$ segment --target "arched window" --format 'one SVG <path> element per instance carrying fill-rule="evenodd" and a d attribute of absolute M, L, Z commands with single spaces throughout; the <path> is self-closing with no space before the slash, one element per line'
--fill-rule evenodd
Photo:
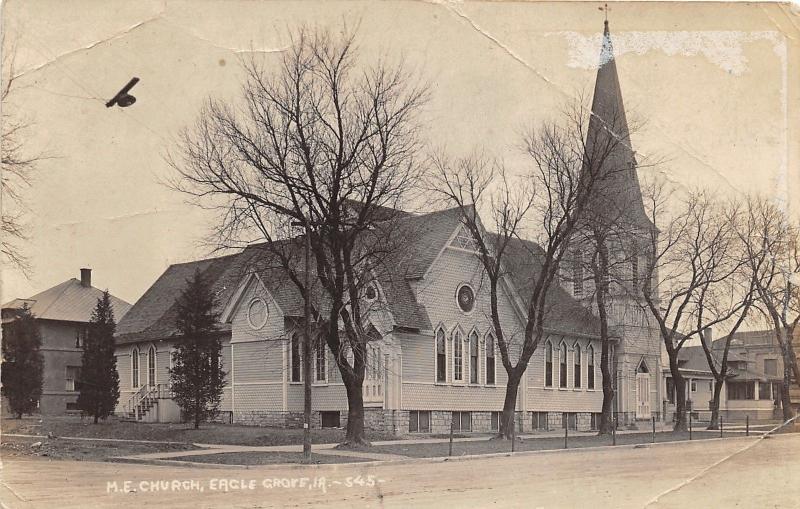
<path fill-rule="evenodd" d="M 131 355 L 131 359 L 132 387 L 136 388 L 139 387 L 139 352 L 138 348 L 134 348 Z"/>
<path fill-rule="evenodd" d="M 446 361 L 445 338 L 445 332 L 440 327 L 436 333 L 435 339 L 436 343 L 436 381 L 442 383 L 446 382 Z"/>
<path fill-rule="evenodd" d="M 589 345 L 587 349 L 587 385 L 588 389 L 595 389 L 594 359 L 594 349 L 592 345 Z"/>
<path fill-rule="evenodd" d="M 567 387 L 567 347 L 566 343 L 562 342 L 560 346 L 560 353 L 559 357 L 560 363 L 559 385 L 562 389 Z"/>
<path fill-rule="evenodd" d="M 457 328 L 453 333 L 453 381 L 463 381 L 463 345 L 461 333 Z"/>
<path fill-rule="evenodd" d="M 553 350 L 552 343 L 548 341 L 545 347 L 545 387 L 553 387 Z"/>
<path fill-rule="evenodd" d="M 320 336 L 316 342 L 316 381 L 324 381 L 327 379 L 326 372 L 326 343 L 323 336 Z"/>
<path fill-rule="evenodd" d="M 574 388 L 581 388 L 582 373 L 581 356 L 581 349 L 580 345 L 576 343 L 574 349 Z"/>
<path fill-rule="evenodd" d="M 485 346 L 486 350 L 486 384 L 495 384 L 495 347 L 494 345 L 495 341 L 493 336 L 491 333 L 486 336 L 486 342 Z"/>
<path fill-rule="evenodd" d="M 478 346 L 478 336 L 477 332 L 473 330 L 469 337 L 470 361 L 470 384 L 477 384 L 479 379 L 479 369 Z"/>
<path fill-rule="evenodd" d="M 302 363 L 301 350 L 300 333 L 295 333 L 291 335 L 290 344 L 290 381 L 295 382 L 301 382 L 301 369 Z"/>
<path fill-rule="evenodd" d="M 148 375 L 147 382 L 149 386 L 156 386 L 156 353 L 155 346 L 151 345 L 148 350 L 147 363 Z"/>

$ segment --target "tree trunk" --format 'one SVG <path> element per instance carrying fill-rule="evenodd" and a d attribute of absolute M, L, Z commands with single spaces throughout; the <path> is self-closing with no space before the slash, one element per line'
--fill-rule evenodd
<path fill-rule="evenodd" d="M 783 364 L 783 375 L 781 397 L 782 410 L 784 422 L 794 417 L 794 413 L 791 405 L 791 401 L 789 391 L 790 389 L 794 360 L 788 343 L 793 339 L 785 333 L 783 329 L 779 329 L 778 333 L 782 356 Z"/>
<path fill-rule="evenodd" d="M 613 386 L 613 375 L 610 368 L 610 347 L 608 333 L 608 322 L 603 291 L 597 291 L 598 295 L 597 300 L 600 319 L 601 355 L 601 371 L 602 377 L 603 399 L 599 435 L 612 434 L 614 425 L 613 418 L 613 401 L 615 394 Z"/>
<path fill-rule="evenodd" d="M 363 391 L 363 380 L 356 379 L 344 380 L 348 402 L 348 419 L 346 431 L 345 443 L 352 445 L 369 445 L 365 437 L 364 418 Z"/>
<path fill-rule="evenodd" d="M 676 392 L 676 418 L 673 431 L 678 432 L 688 430 L 686 411 L 686 399 L 685 380 L 679 370 L 677 360 L 677 352 L 668 352 L 669 356 L 670 369 Z"/>
<path fill-rule="evenodd" d="M 608 251 L 605 245 L 605 241 L 602 237 L 598 243 L 597 259 L 598 263 L 594 268 L 594 277 L 596 301 L 600 323 L 601 355 L 601 366 L 603 397 L 602 410 L 598 435 L 612 435 L 615 424 L 613 418 L 613 400 L 615 395 L 613 385 L 613 375 L 610 368 L 610 351 L 608 323 L 608 314 L 606 304 L 606 277 L 608 273 Z"/>
<path fill-rule="evenodd" d="M 99 414 L 95 413 L 94 417 L 93 421 L 94 419 L 94 424 L 98 424 L 98 415 Z"/>
<path fill-rule="evenodd" d="M 719 429 L 719 422 L 720 404 L 721 390 L 723 386 L 723 379 L 715 379 L 713 395 L 711 406 L 711 417 L 710 424 L 706 429 L 713 430 Z"/>
<path fill-rule="evenodd" d="M 515 423 L 515 415 L 517 403 L 517 395 L 523 371 L 519 374 L 517 370 L 513 370 L 509 373 L 500 425 L 499 436 L 507 439 L 511 439 L 513 435 L 513 431 Z"/>

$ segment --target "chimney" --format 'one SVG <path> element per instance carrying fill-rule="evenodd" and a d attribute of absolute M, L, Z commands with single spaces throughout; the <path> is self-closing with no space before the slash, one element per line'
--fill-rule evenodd
<path fill-rule="evenodd" d="M 710 350 L 712 346 L 713 336 L 713 331 L 712 327 L 706 327 L 703 331 L 702 340 L 707 346 Z"/>
<path fill-rule="evenodd" d="M 91 268 L 81 268 L 80 271 L 81 275 L 80 279 L 81 283 L 81 286 L 88 288 L 91 287 Z"/>

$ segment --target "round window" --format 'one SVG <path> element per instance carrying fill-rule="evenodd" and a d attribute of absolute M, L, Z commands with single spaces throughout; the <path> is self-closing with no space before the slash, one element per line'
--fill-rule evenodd
<path fill-rule="evenodd" d="M 475 297 L 473 289 L 468 285 L 463 285 L 458 288 L 457 293 L 457 299 L 459 308 L 464 312 L 468 313 L 472 311 L 474 307 L 475 303 Z"/>
<path fill-rule="evenodd" d="M 374 283 L 372 283 L 367 286 L 365 290 L 365 299 L 370 302 L 371 302 L 377 299 L 377 290 Z"/>
<path fill-rule="evenodd" d="M 249 324 L 253 329 L 260 329 L 266 324 L 268 316 L 268 310 L 266 302 L 262 299 L 259 298 L 252 300 L 248 308 L 247 316 Z"/>

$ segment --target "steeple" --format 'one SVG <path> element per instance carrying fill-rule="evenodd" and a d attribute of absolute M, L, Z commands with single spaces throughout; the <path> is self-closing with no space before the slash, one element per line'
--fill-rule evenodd
<path fill-rule="evenodd" d="M 601 174 L 607 177 L 594 195 L 592 207 L 595 213 L 612 221 L 616 221 L 621 215 L 637 226 L 649 226 L 650 222 L 644 210 L 641 192 L 636 171 L 637 164 L 631 142 L 614 55 L 608 19 L 604 23 L 604 29 L 598 69 L 597 73 L 587 134 L 587 151 L 597 147 L 597 152 L 603 153 L 603 148 L 615 143 L 613 149 L 602 162 Z"/>

